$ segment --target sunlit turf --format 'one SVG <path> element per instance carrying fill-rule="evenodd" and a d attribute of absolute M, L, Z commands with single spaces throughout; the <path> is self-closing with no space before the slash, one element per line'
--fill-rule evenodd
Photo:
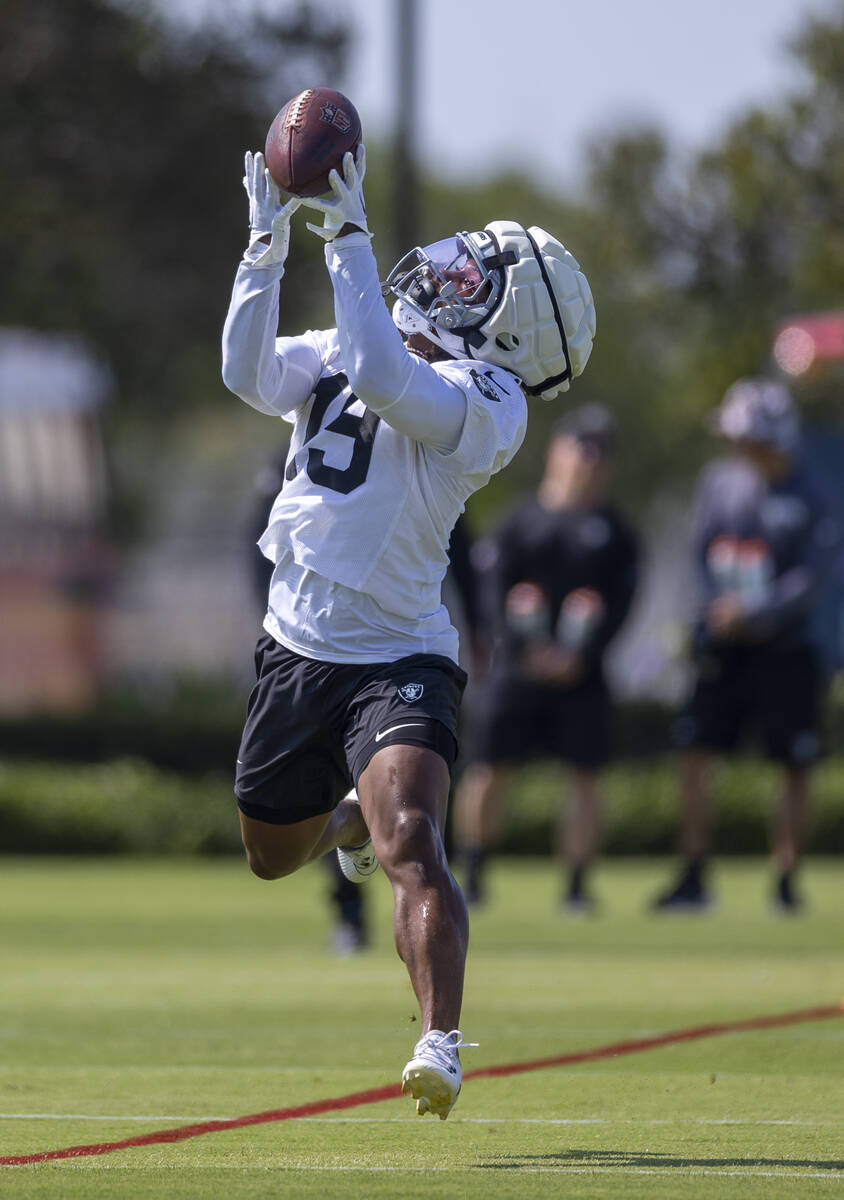
<path fill-rule="evenodd" d="M 345 960 L 331 956 L 327 880 L 318 866 L 273 885 L 254 880 L 238 860 L 157 861 L 0 859 L 0 1156 L 109 1141 L 208 1118 L 236 1117 L 395 1083 L 419 1032 L 415 1000 L 392 946 L 389 886 L 380 874 L 369 883 L 374 948 Z M 394 1100 L 311 1118 L 208 1134 L 184 1142 L 21 1168 L 0 1168 L 0 1195 L 18 1198 L 145 1197 L 481 1197 L 809 1197 L 834 1195 L 844 1189 L 844 1015 L 830 1020 L 712 1038 L 599 1061 L 494 1079 L 469 1080 L 449 1121 L 418 1119 L 407 1100 Z M 798 918 L 776 918 L 769 910 L 769 879 L 764 862 L 722 862 L 716 877 L 719 907 L 703 917 L 653 917 L 645 910 L 670 871 L 669 863 L 605 862 L 595 879 L 600 915 L 572 920 L 558 911 L 560 885 L 550 861 L 497 861 L 488 905 L 474 913 L 463 1032 L 480 1047 L 463 1052 L 464 1069 L 524 1061 L 695 1026 L 836 1003 L 844 994 L 844 871 L 837 861 L 815 859 L 803 872 L 808 911 Z"/>

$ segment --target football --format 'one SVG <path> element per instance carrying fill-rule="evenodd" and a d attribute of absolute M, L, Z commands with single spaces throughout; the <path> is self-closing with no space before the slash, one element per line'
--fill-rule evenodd
<path fill-rule="evenodd" d="M 361 140 L 361 122 L 355 107 L 348 98 L 334 89 L 320 87 L 306 89 L 288 101 L 275 117 L 268 132 L 265 147 L 265 160 L 271 177 L 283 191 L 302 197 L 318 196 L 329 191 L 328 176 L 332 168 L 340 169 L 344 154 L 348 151 L 355 152 Z"/>

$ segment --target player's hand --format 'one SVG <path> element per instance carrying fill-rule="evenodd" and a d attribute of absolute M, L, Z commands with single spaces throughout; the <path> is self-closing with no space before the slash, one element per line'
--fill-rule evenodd
<path fill-rule="evenodd" d="M 367 224 L 365 204 L 362 187 L 366 169 L 365 147 L 361 143 L 354 157 L 350 151 L 343 156 L 342 174 L 335 169 L 328 174 L 331 193 L 329 197 L 307 197 L 302 199 L 302 205 L 323 214 L 324 221 L 322 226 L 307 222 L 307 228 L 327 241 L 351 232 L 362 232 L 371 237 Z"/>
<path fill-rule="evenodd" d="M 290 219 L 302 201 L 293 196 L 282 207 L 280 191 L 266 168 L 263 153 L 247 152 L 245 156 L 245 172 L 243 182 L 249 202 L 250 241 L 245 256 L 253 266 L 267 266 L 285 262 L 289 250 Z"/>
<path fill-rule="evenodd" d="M 745 634 L 745 610 L 740 597 L 734 593 L 726 593 L 713 599 L 706 612 L 706 627 L 711 639 L 718 641 L 726 641 L 741 640 Z"/>

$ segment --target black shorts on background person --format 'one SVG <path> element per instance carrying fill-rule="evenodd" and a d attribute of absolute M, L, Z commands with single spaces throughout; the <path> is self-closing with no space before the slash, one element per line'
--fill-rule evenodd
<path fill-rule="evenodd" d="M 763 646 L 737 646 L 718 652 L 712 650 L 699 654 L 696 661 L 697 679 L 693 695 L 686 709 L 675 725 L 675 740 L 680 747 L 699 746 L 727 755 L 740 748 L 744 740 L 753 741 L 771 761 L 793 766 L 811 762 L 819 753 L 824 680 L 817 652 L 811 645 L 779 649 Z"/>
<path fill-rule="evenodd" d="M 610 759 L 612 707 L 608 688 L 600 670 L 595 670 L 571 686 L 563 688 L 535 683 L 502 668 L 491 675 L 478 704 L 474 750 L 477 760 L 493 765 L 522 762 L 543 758 L 560 760 L 586 770 L 599 769 Z"/>

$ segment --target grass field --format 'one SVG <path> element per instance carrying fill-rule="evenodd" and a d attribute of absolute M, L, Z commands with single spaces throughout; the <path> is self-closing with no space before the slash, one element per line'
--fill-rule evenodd
<path fill-rule="evenodd" d="M 375 945 L 366 955 L 338 960 L 328 953 L 330 930 L 323 873 L 316 867 L 275 885 L 253 880 L 239 861 L 50 860 L 0 859 L 0 1157 L 113 1141 L 215 1118 L 234 1118 L 394 1084 L 418 1034 L 415 1003 L 391 942 L 389 888 L 381 875 L 371 882 Z M 468 1081 L 449 1121 L 416 1118 L 408 1099 L 393 1099 L 296 1119 L 209 1133 L 179 1142 L 0 1170 L 0 1195 L 22 1200 L 95 1198 L 414 1197 L 708 1198 L 830 1197 L 844 1192 L 844 1014 L 788 1027 L 722 1035 L 580 1064 Z M 558 884 L 547 861 L 498 862 L 490 904 L 474 916 L 463 1030 L 480 1048 L 463 1052 L 464 1070 L 524 1062 L 697 1026 L 838 1003 L 844 993 L 844 871 L 838 861 L 814 859 L 803 873 L 809 911 L 799 918 L 774 918 L 767 909 L 768 877 L 763 862 L 722 863 L 716 878 L 720 907 L 709 917 L 646 916 L 646 900 L 666 878 L 666 863 L 607 862 L 596 879 L 602 914 L 574 921 L 554 912 Z"/>

